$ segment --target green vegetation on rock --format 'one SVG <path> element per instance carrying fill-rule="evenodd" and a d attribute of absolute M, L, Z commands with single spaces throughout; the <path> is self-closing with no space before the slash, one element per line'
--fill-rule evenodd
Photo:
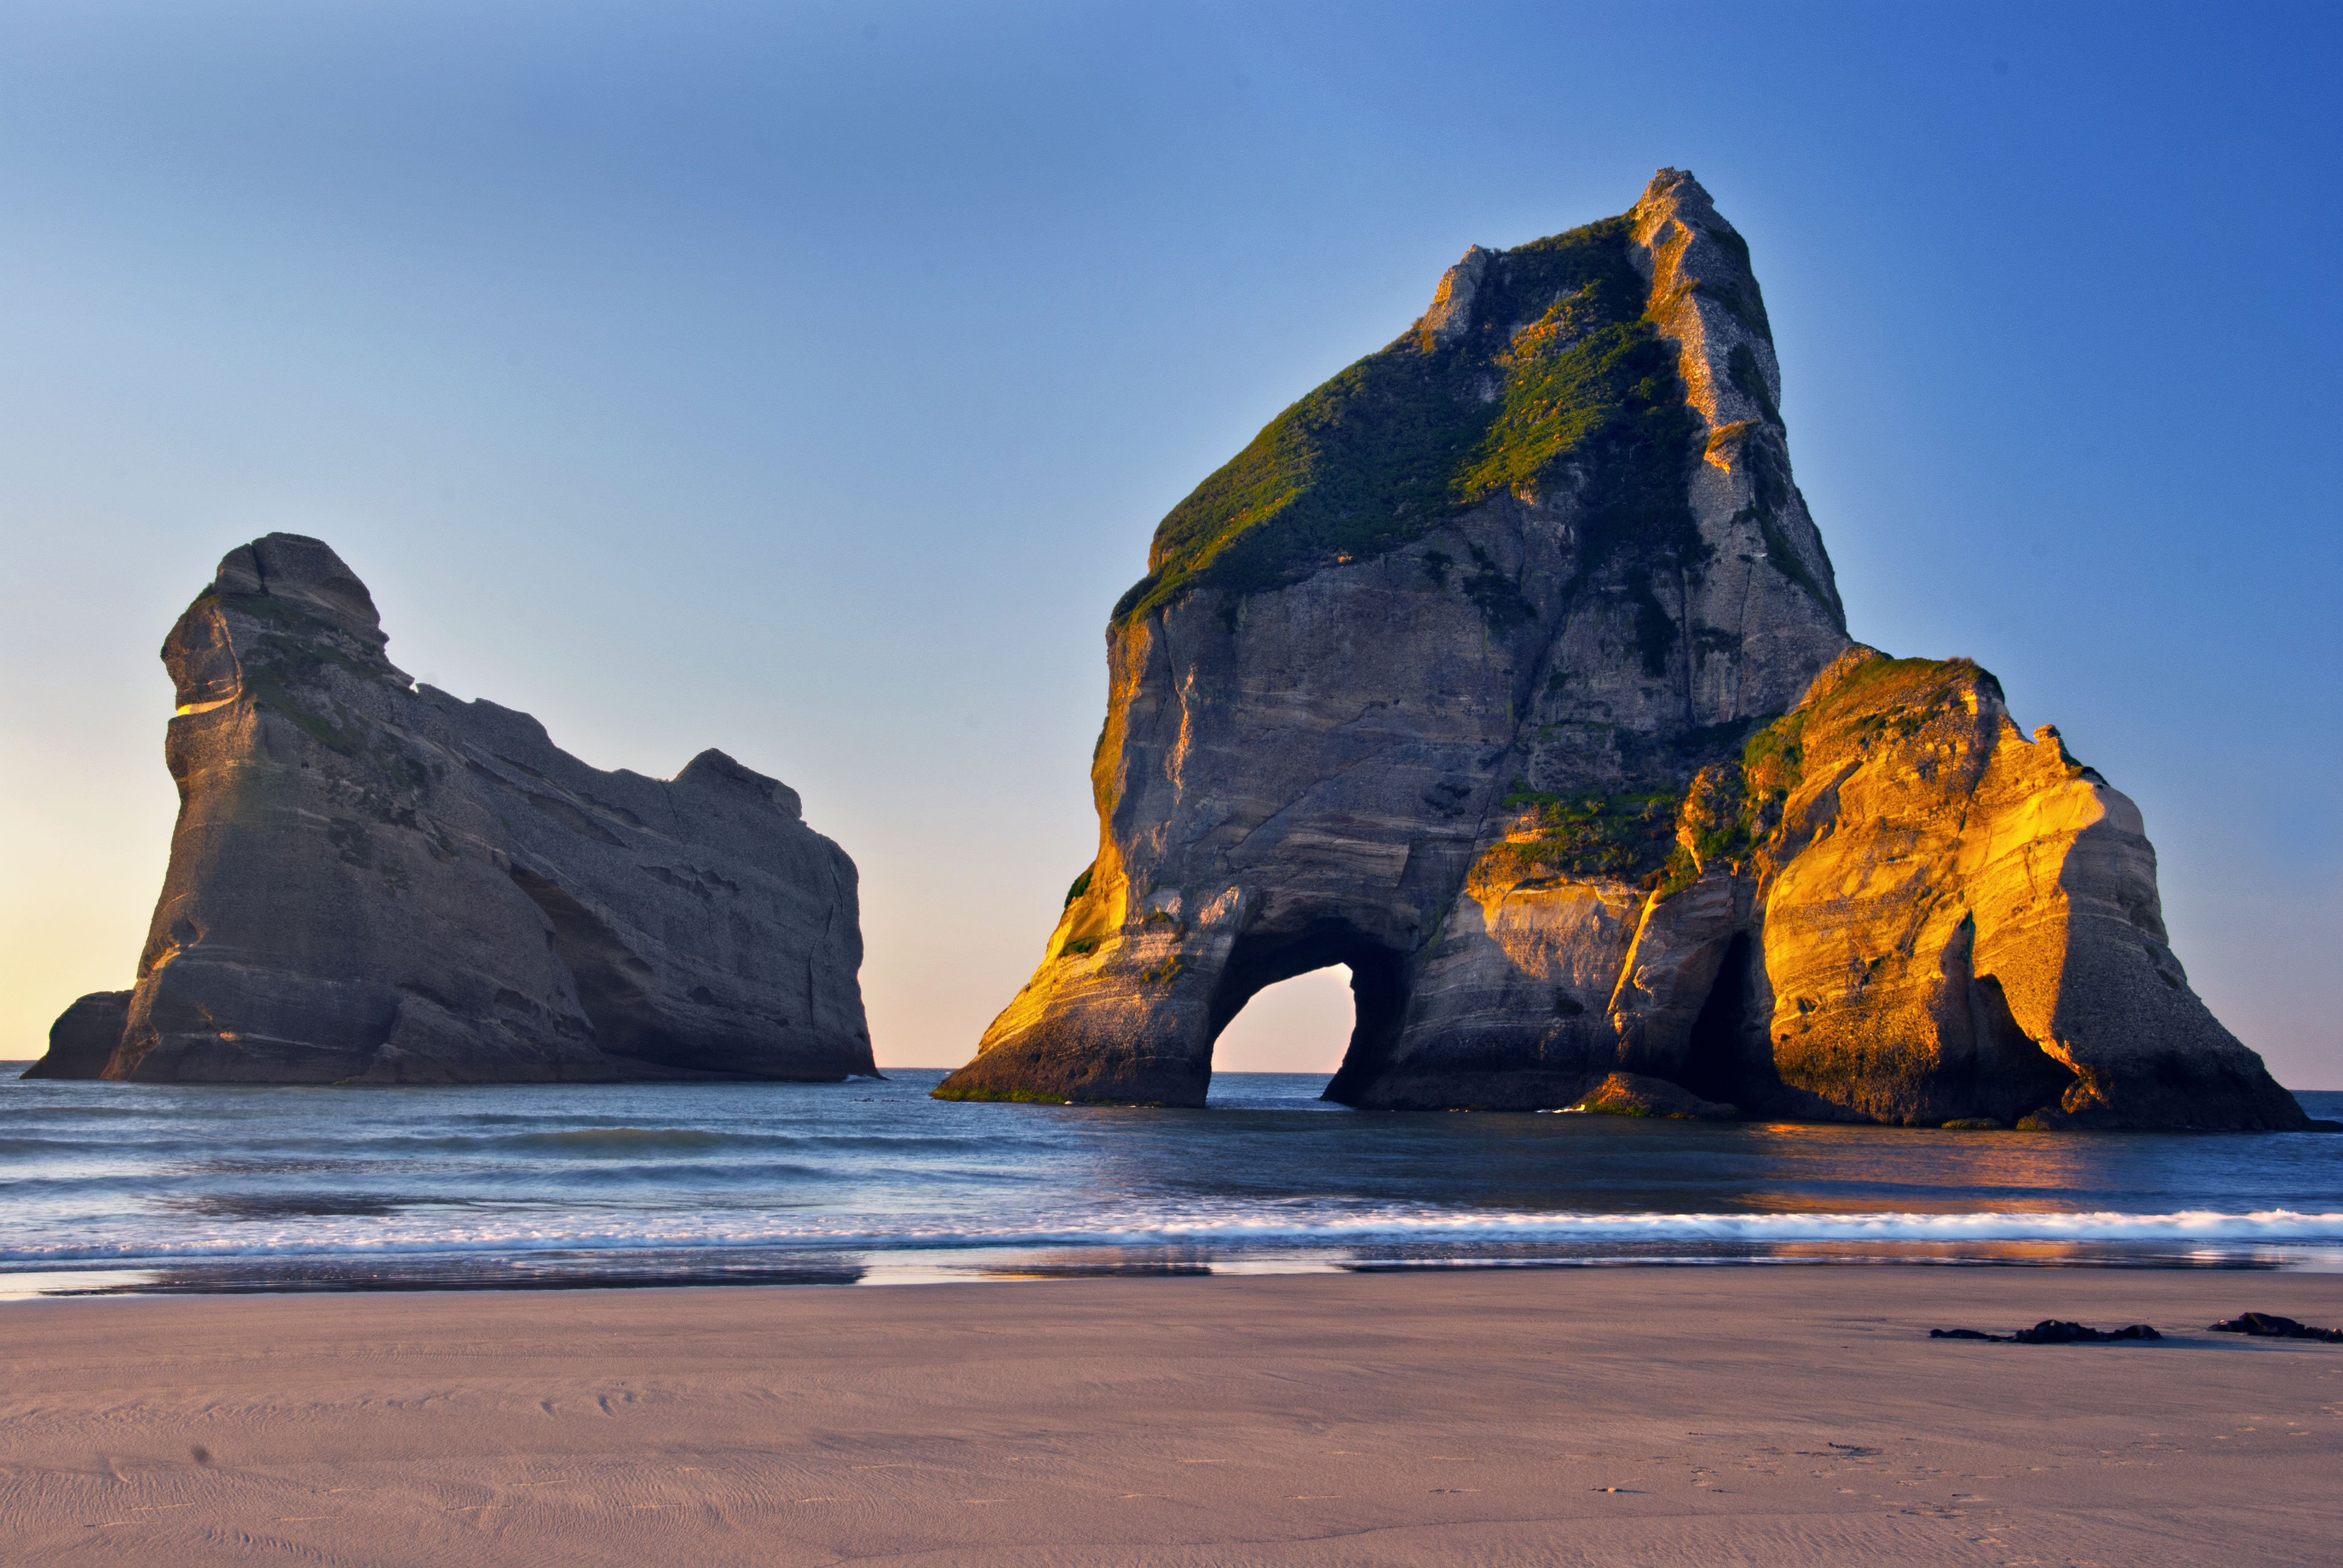
<path fill-rule="evenodd" d="M 1495 846 L 1489 855 L 1517 880 L 1541 874 L 1635 878 L 1664 865 L 1673 839 L 1677 800 L 1673 794 L 1560 795 L 1518 789 L 1503 799 L 1504 808 L 1527 812 L 1539 835 L 1535 839 L 1511 841 Z"/>
<path fill-rule="evenodd" d="M 1893 658 L 1883 656 L 1865 659 L 1818 698 L 1804 714 L 1806 728 L 1827 725 L 1839 729 L 1900 739 L 1914 733 L 1932 716 L 1958 701 L 1963 689 L 1972 681 L 1999 699 L 2003 694 L 1997 678 L 1970 659 Z"/>
<path fill-rule="evenodd" d="M 1749 735 L 1736 759 L 1703 768 L 1676 812 L 1672 853 L 1653 886 L 1663 900 L 1689 886 L 1714 860 L 1735 860 L 1760 847 L 1781 829 L 1786 803 L 1802 779 L 1809 734 L 1825 734 L 1832 743 L 1862 747 L 1908 740 L 1942 715 L 1966 709 L 1962 694 L 1972 683 L 2000 698 L 1999 682 L 1970 659 L 1896 659 L 1881 657 L 1865 660 L 1813 703 L 1762 725 Z"/>
<path fill-rule="evenodd" d="M 1696 422 L 1685 406 L 1672 352 L 1644 317 L 1646 287 L 1628 260 L 1628 220 L 1618 216 L 1491 257 L 1472 303 L 1472 325 L 1453 341 L 1434 347 L 1416 329 L 1345 370 L 1289 408 L 1171 512 L 1157 529 L 1148 574 L 1115 607 L 1117 623 L 1144 616 L 1198 587 L 1244 594 L 1272 590 L 1320 566 L 1387 553 L 1500 493 L 1535 495 L 1574 487 L 1584 499 L 1582 579 L 1626 554 L 1649 564 L 1690 562 L 1702 552 L 1684 483 Z M 1465 584 L 1493 627 L 1515 623 L 1527 604 L 1488 585 L 1484 572 Z M 1428 568 L 1444 580 L 1445 557 Z"/>
<path fill-rule="evenodd" d="M 1811 704 L 1777 718 L 1716 726 L 1686 737 L 1680 754 L 1705 759 L 1683 793 L 1569 795 L 1532 791 L 1519 779 L 1502 805 L 1525 813 L 1534 838 L 1517 838 L 1491 847 L 1483 859 L 1484 874 L 1516 882 L 1551 876 L 1606 877 L 1637 882 L 1664 900 L 1691 886 L 1712 864 L 1737 862 L 1762 849 L 1782 830 L 1785 809 L 1805 771 L 1807 746 L 1815 736 L 1833 752 L 1850 744 L 1861 749 L 1906 741 L 1943 717 L 1968 714 L 1967 692 L 1973 688 L 2000 698 L 1996 678 L 1968 659 L 1901 659 L 1872 656 L 1857 665 Z"/>

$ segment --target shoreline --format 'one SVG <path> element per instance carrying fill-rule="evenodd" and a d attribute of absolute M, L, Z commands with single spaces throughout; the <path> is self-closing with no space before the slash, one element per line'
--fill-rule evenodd
<path fill-rule="evenodd" d="M 1773 1249 L 1700 1253 L 1671 1249 L 1641 1255 L 1383 1257 L 1289 1254 L 1115 1258 L 1113 1253 L 1152 1250 L 1101 1248 L 1087 1258 L 1077 1249 L 989 1254 L 900 1252 L 759 1261 L 728 1266 L 680 1262 L 669 1269 L 628 1269 L 619 1262 L 562 1264 L 528 1273 L 495 1271 L 509 1259 L 456 1260 L 415 1265 L 405 1271 L 313 1259 L 280 1263 L 0 1271 L 0 1307 L 24 1301 L 277 1296 L 473 1294 L 511 1292 L 988 1285 L 1114 1280 L 1284 1278 L 1337 1275 L 1376 1277 L 1483 1272 L 1739 1269 L 1865 1269 L 2087 1271 L 2343 1275 L 2343 1250 L 2330 1245 L 2169 1251 L 2014 1241 L 1997 1243 L 1785 1244 Z"/>
<path fill-rule="evenodd" d="M 97 1562 L 557 1560 L 571 1563 L 823 1563 L 866 1556 L 920 1563 L 2214 1563 L 2320 1561 L 2343 1515 L 2329 1482 L 2343 1451 L 2343 1347 L 2211 1334 L 2204 1325 L 2247 1310 L 2343 1323 L 2343 1278 L 2298 1272 L 1881 1266 L 1859 1268 L 1445 1269 L 1333 1275 L 1081 1280 L 1056 1291 L 662 1289 L 32 1300 L 0 1309 L 12 1373 L 0 1395 L 0 1523 L 29 1561 L 76 1550 Z M 1935 1326 L 2005 1332 L 2046 1317 L 2153 1324 L 2170 1337 L 2154 1345 L 2019 1346 L 1928 1340 Z"/>
<path fill-rule="evenodd" d="M 1218 1280 L 1317 1275 L 1439 1275 L 1443 1272 L 1536 1272 L 1540 1271 L 1638 1271 L 1642 1268 L 2023 1268 L 2026 1271 L 2156 1271 L 2343 1276 L 2343 1248 L 2329 1244 L 2205 1244 L 2184 1251 L 2161 1244 L 2002 1240 L 1998 1242 L 1795 1242 L 1698 1251 L 1686 1242 L 1660 1242 L 1644 1250 L 1588 1250 L 1573 1254 L 1471 1251 L 1363 1256 L 1355 1250 L 1200 1251 L 1156 1247 L 1031 1247 L 1027 1250 L 898 1250 L 888 1251 L 749 1251 L 729 1261 L 661 1254 L 603 1254 L 598 1259 L 512 1259 L 508 1256 L 398 1261 L 370 1265 L 356 1259 L 294 1259 L 169 1266 L 0 1271 L 0 1309 L 22 1300 L 186 1299 L 194 1296 L 417 1296 L 420 1294 L 817 1287 L 896 1289 L 912 1284 L 1023 1284 L 1094 1280 Z"/>

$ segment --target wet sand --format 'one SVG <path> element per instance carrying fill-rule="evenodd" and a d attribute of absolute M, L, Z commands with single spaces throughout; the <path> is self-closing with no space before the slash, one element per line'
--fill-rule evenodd
<path fill-rule="evenodd" d="M 2331 1562 L 2343 1553 L 2343 1345 L 2241 1340 L 2203 1326 L 2247 1309 L 2343 1324 L 2343 1276 L 2092 1270 L 1734 1267 L 1115 1280 L 989 1285 L 35 1301 L 0 1305 L 0 1556 L 12 1563 L 660 1564 L 938 1563 L 2214 1563 Z M 2050 1316 L 2161 1328 L 2166 1343 L 2044 1348 L 1928 1340 L 1931 1326 L 2005 1330 Z"/>

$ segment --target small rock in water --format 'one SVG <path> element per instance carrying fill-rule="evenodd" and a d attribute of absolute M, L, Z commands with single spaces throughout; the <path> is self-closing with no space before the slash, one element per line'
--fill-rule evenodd
<path fill-rule="evenodd" d="M 1722 1121 L 1737 1120 L 1740 1112 L 1733 1104 L 1708 1101 L 1665 1081 L 1633 1073 L 1614 1072 L 1568 1111 L 1587 1113 L 1683 1120 Z"/>
<path fill-rule="evenodd" d="M 2012 1342 L 2043 1344 L 2098 1343 L 2129 1341 L 2157 1341 L 2163 1337 L 2154 1327 L 2135 1323 L 2114 1331 L 2098 1331 L 2071 1321 L 2044 1320 L 2029 1329 L 2021 1329 L 2009 1335 L 1994 1335 L 1969 1329 L 1931 1330 L 1931 1338 L 1976 1340 L 2001 1343 Z"/>
<path fill-rule="evenodd" d="M 2212 1331 L 2257 1336 L 2309 1340 L 2328 1342 L 2343 1342 L 2343 1330 L 2314 1328 L 2285 1316 L 2247 1312 L 2236 1318 L 2221 1321 L 2209 1325 Z"/>

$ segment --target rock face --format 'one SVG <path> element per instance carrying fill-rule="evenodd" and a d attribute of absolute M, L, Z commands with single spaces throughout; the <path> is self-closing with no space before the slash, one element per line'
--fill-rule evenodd
<path fill-rule="evenodd" d="M 426 1082 L 744 1078 L 826 1080 L 876 1073 L 857 980 L 860 956 L 855 867 L 839 847 L 803 825 L 795 792 L 709 749 L 670 781 L 592 769 L 558 749 L 528 715 L 414 686 L 388 662 L 371 596 L 330 548 L 316 540 L 278 533 L 231 552 L 170 634 L 162 654 L 178 691 L 165 749 L 182 799 L 166 877 L 132 991 L 85 997 L 62 1017 L 32 1074 L 163 1081 Z"/>
<path fill-rule="evenodd" d="M 1912 1123 L 2032 1118 L 2036 1125 L 2302 1127 L 2303 1112 L 2196 999 L 2166 941 L 2138 811 L 2043 732 L 2019 735 L 1990 676 L 1966 662 L 1896 661 L 1851 643 L 1825 548 L 1790 474 L 1775 353 L 1746 246 L 1689 175 L 1663 169 L 1630 214 L 1507 252 L 1468 251 L 1415 327 L 1291 408 L 1163 520 L 1144 578 L 1116 608 L 1109 630 L 1109 712 L 1092 769 L 1102 832 L 1035 974 L 940 1096 L 1202 1104 L 1220 1030 L 1261 987 L 1335 962 L 1351 968 L 1357 1026 L 1329 1098 L 1375 1108 L 1564 1108 L 1624 1072 L 1755 1114 Z"/>

